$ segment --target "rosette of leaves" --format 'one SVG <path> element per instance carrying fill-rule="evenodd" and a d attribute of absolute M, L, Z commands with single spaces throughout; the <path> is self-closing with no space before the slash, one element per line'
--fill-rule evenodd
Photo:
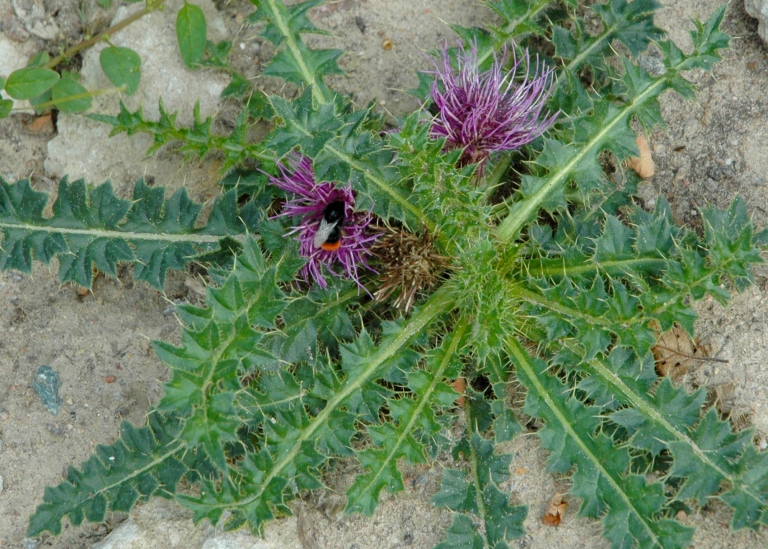
<path fill-rule="evenodd" d="M 661 122 L 658 98 L 667 89 L 693 97 L 684 70 L 710 69 L 729 40 L 720 30 L 724 8 L 691 31 L 693 50 L 684 54 L 651 23 L 656 2 L 615 0 L 589 7 L 604 29 L 589 36 L 577 15 L 544 1 L 490 3 L 502 22 L 488 31 L 456 29 L 477 45 L 479 58 L 489 60 L 509 38 L 532 46 L 548 41 L 560 74 L 550 105 L 568 115 L 521 153 L 495 156 L 481 180 L 469 166 L 457 166 L 461 151 L 444 152 L 444 143 L 429 137 L 429 117 L 423 112 L 412 113 L 395 131 L 384 133 L 372 106 L 358 111 L 321 81 L 336 70 L 337 52 L 314 53 L 302 42 L 302 33 L 316 31 L 305 14 L 315 1 L 287 8 L 276 0 L 264 0 L 251 21 L 263 20 L 263 34 L 278 47 L 273 73 L 304 89 L 295 101 L 270 96 L 272 131 L 257 147 L 262 158 L 277 161 L 292 150 L 313 159 L 317 179 L 350 181 L 365 209 L 414 233 L 427 229 L 448 272 L 427 295 L 420 295 L 406 318 L 339 279 L 325 291 L 294 283 L 303 262 L 285 228 L 262 214 L 273 201 L 260 182 L 238 177 L 225 186 L 243 205 L 245 225 L 209 220 L 217 229 L 184 229 L 192 235 L 226 235 L 237 244 L 231 265 L 212 270 L 205 307 L 177 306 L 183 325 L 180 346 L 155 341 L 157 356 L 171 368 L 171 378 L 146 427 L 123 426 L 118 442 L 100 448 L 81 470 L 71 468 L 63 484 L 49 489 L 30 523 L 29 535 L 61 531 L 61 519 L 101 521 L 109 510 L 127 511 L 138 501 L 159 494 L 193 510 L 195 519 L 260 532 L 266 522 L 291 513 L 290 501 L 304 491 L 322 488 L 322 472 L 335 459 L 358 462 L 362 472 L 347 491 L 347 512 L 374 513 L 382 491 L 404 490 L 398 463 L 426 463 L 449 451 L 461 467 L 447 470 L 434 503 L 454 513 L 441 547 L 503 548 L 522 533 L 526 507 L 513 505 L 504 487 L 513 458 L 497 449 L 524 429 L 515 419 L 521 412 L 542 422 L 537 434 L 550 453 L 548 470 L 571 476 L 571 493 L 581 500 L 580 514 L 602 519 L 605 537 L 616 547 L 685 547 L 693 532 L 674 518 L 678 505 L 697 506 L 717 497 L 733 509 L 733 528 L 760 528 L 768 510 L 768 456 L 756 450 L 750 431 L 736 432 L 709 407 L 701 391 L 691 393 L 656 374 L 651 353 L 657 327 L 693 330 L 691 300 L 710 295 L 721 301 L 752 282 L 751 270 L 768 235 L 754 230 L 742 200 L 736 198 L 728 210 L 704 209 L 702 234 L 674 225 L 668 204 L 661 199 L 652 213 L 633 205 L 631 179 L 621 190 L 604 173 L 598 157 L 611 153 L 619 163 L 636 152 L 633 119 L 649 128 Z M 44 252 L 46 239 L 66 222 L 80 225 L 62 233 L 98 235 L 99 216 L 60 206 L 50 218 L 7 210 L 15 241 L 27 239 Z M 651 76 L 633 61 L 653 40 L 663 56 L 664 72 Z M 506 390 L 514 380 L 527 391 L 523 410 L 509 406 Z M 115 214 L 107 231 L 120 233 L 132 218 Z M 460 376 L 470 383 L 461 396 L 450 382 Z M 494 190 L 503 182 L 509 190 L 502 199 Z M 376 290 L 373 274 L 361 282 Z M 92 190 L 85 212 L 97 205 Z M 590 88 L 582 86 L 588 65 Z M 519 179 L 506 170 L 513 161 Z M 139 246 L 128 240 L 126 254 Z"/>

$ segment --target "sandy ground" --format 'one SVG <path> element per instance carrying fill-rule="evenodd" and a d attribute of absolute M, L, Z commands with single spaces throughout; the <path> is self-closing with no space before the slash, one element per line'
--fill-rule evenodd
<path fill-rule="evenodd" d="M 23 541 L 28 517 L 42 498 L 44 487 L 59 483 L 66 464 L 78 464 L 91 455 L 96 445 L 114 441 L 121 419 L 142 422 L 147 405 L 160 397 L 167 371 L 152 354 L 149 341 L 154 338 L 176 341 L 179 326 L 168 304 L 174 299 L 199 300 L 201 288 L 195 279 L 180 273 L 170 276 L 164 295 L 144 285 L 133 283 L 129 270 L 116 280 L 98 279 L 91 294 L 80 296 L 72 286 L 59 284 L 55 267 L 37 265 L 32 275 L 10 273 L 0 274 L 0 475 L 0 547 L 34 547 Z M 768 223 L 768 50 L 756 36 L 756 22 L 747 16 L 740 1 L 733 0 L 723 28 L 735 38 L 724 62 L 711 75 L 690 74 L 701 90 L 694 104 L 668 94 L 661 103 L 669 127 L 650 136 L 658 174 L 643 187 L 642 198 L 650 204 L 659 193 L 668 197 L 680 222 L 696 226 L 698 208 L 711 202 L 724 208 L 736 193 L 745 197 L 758 226 Z M 474 2 L 458 0 L 344 0 L 316 10 L 312 18 L 335 35 L 321 41 L 349 52 L 341 62 L 348 75 L 335 81 L 338 88 L 352 94 L 361 105 L 376 97 L 384 109 L 396 115 L 416 108 L 414 100 L 398 91 L 416 85 L 414 70 L 429 67 L 423 52 L 454 36 L 445 22 L 477 25 L 491 17 L 487 9 Z M 699 338 L 716 356 L 729 362 L 701 364 L 689 373 L 688 384 L 705 384 L 727 395 L 734 412 L 754 424 L 761 435 L 768 434 L 768 359 L 768 269 L 756 270 L 757 285 L 735 299 L 726 310 L 710 300 L 700 304 Z M 307 502 L 296 505 L 297 516 L 280 527 L 297 529 L 304 547 L 335 548 L 432 547 L 449 518 L 426 503 L 439 484 L 439 468 L 412 471 L 414 480 L 407 493 L 385 498 L 375 518 L 348 517 L 337 520 L 330 505 Z M 567 480 L 544 473 L 545 454 L 534 436 L 523 436 L 505 448 L 516 453 L 509 488 L 517 502 L 529 503 L 528 535 L 514 547 L 607 547 L 597 523 L 578 518 L 574 500 L 560 528 L 543 527 L 539 521 L 549 496 L 567 487 Z M 0 0 L 0 31 L 15 42 L 18 50 L 30 56 L 44 46 L 54 52 L 61 37 L 72 43 L 113 16 L 96 8 L 94 1 L 50 0 L 18 3 L 42 6 L 59 31 L 47 39 L 45 32 L 28 33 L 9 0 Z M 55 185 L 45 167 L 55 130 L 32 133 L 23 114 L 0 121 L 0 173 L 8 180 L 30 176 L 38 189 L 51 190 Z M 766 545 L 767 533 L 728 532 L 729 512 L 716 502 L 687 516 L 686 523 L 699 527 L 694 543 L 697 548 L 750 548 Z M 124 166 L 108 174 L 124 192 L 127 183 L 146 173 L 163 183 L 180 180 L 179 173 L 208 168 L 184 165 L 180 156 L 170 150 L 159 153 L 160 159 Z M 683 48 L 688 44 L 688 17 L 706 18 L 718 5 L 718 0 L 668 1 L 656 19 Z M 67 526 L 59 539 L 41 538 L 45 547 L 82 548 L 100 540 L 125 517 L 115 516 L 105 525 Z M 44 408 L 32 386 L 36 370 L 47 364 L 61 376 L 63 405 L 55 417 Z M 248 2 L 219 3 L 224 23 L 243 44 L 253 44 L 253 32 L 239 28 L 243 15 L 253 11 Z M 213 178 L 195 178 L 197 197 L 206 197 L 216 191 Z M 329 485 L 340 489 L 351 481 L 342 469 L 328 479 Z M 85 170 L 71 175 L 101 182 L 102 176 Z M 245 58 L 240 60 L 256 74 L 259 66 Z M 90 146 L 71 133 L 72 146 Z M 385 39 L 394 42 L 391 51 L 381 48 Z"/>

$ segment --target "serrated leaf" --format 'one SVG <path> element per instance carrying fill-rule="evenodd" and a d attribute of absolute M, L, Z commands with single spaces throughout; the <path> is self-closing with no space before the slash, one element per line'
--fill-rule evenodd
<path fill-rule="evenodd" d="M 468 516 L 457 514 L 452 515 L 452 524 L 445 532 L 446 540 L 436 545 L 433 549 L 484 549 L 485 545 L 481 536 L 478 534 L 477 529 Z"/>
<path fill-rule="evenodd" d="M 467 475 L 459 471 L 446 470 L 440 492 L 431 499 L 432 503 L 458 512 L 478 515 L 484 526 L 482 532 L 474 526 L 465 515 L 454 515 L 454 526 L 462 525 L 462 542 L 475 544 L 478 537 L 481 541 L 480 547 L 506 547 L 506 542 L 523 536 L 525 532 L 522 525 L 528 511 L 525 506 L 512 506 L 509 502 L 509 495 L 499 490 L 499 485 L 509 478 L 509 466 L 512 456 L 507 454 L 496 455 L 493 443 L 480 437 L 478 433 L 470 429 L 470 441 L 463 447 L 469 454 L 468 458 L 471 471 L 470 482 L 466 479 Z M 460 547 L 465 545 L 452 545 L 450 538 L 436 547 Z M 467 520 L 459 522 L 460 516 Z"/>
<path fill-rule="evenodd" d="M 135 262 L 137 279 L 146 281 L 158 288 L 162 288 L 168 268 L 181 269 L 201 251 L 214 249 L 220 236 L 245 232 L 240 224 L 219 222 L 200 228 L 195 227 L 201 206 L 192 202 L 182 188 L 166 201 L 163 187 L 150 189 L 141 179 L 135 186 L 133 203 L 115 196 L 110 182 L 91 189 L 81 180 L 70 182 L 65 177 L 60 183 L 51 218 L 42 215 L 49 196 L 33 190 L 26 179 L 10 184 L 0 178 L 0 232 L 3 238 L 0 254 L 0 268 L 31 271 L 33 259 L 47 263 L 57 256 L 59 260 L 59 276 L 62 281 L 72 281 L 84 287 L 91 287 L 94 267 L 103 272 L 115 276 L 117 263 L 121 261 Z"/>
<path fill-rule="evenodd" d="M 59 486 L 46 488 L 44 500 L 31 517 L 27 533 L 27 537 L 36 537 L 46 530 L 57 536 L 61 531 L 61 521 L 66 515 L 73 525 L 79 525 L 85 517 L 92 522 L 103 522 L 106 510 L 128 512 L 139 498 L 159 494 L 166 495 L 175 493 L 176 485 L 187 469 L 179 459 L 185 447 L 177 439 L 181 425 L 179 421 L 156 414 L 150 414 L 148 426 L 137 428 L 124 421 L 120 428 L 120 438 L 113 445 L 97 447 L 97 453 L 84 463 L 81 470 L 69 467 L 66 479 Z"/>
<path fill-rule="evenodd" d="M 610 437 L 597 432 L 599 422 L 597 409 L 585 405 L 572 396 L 568 396 L 569 389 L 556 378 L 546 372 L 546 363 L 537 359 L 531 359 L 517 341 L 508 340 L 508 348 L 517 368 L 518 378 L 528 389 L 525 412 L 530 415 L 543 418 L 547 424 L 539 433 L 543 445 L 552 452 L 548 464 L 548 470 L 564 472 L 575 466 L 572 492 L 583 499 L 581 512 L 589 516 L 603 516 L 604 534 L 618 548 L 634 542 L 643 545 L 669 547 L 683 547 L 690 543 L 692 530 L 672 521 L 656 518 L 665 500 L 663 487 L 659 482 L 649 483 L 640 476 L 626 473 L 630 461 L 628 452 L 614 447 Z"/>
<path fill-rule="evenodd" d="M 377 506 L 380 493 L 385 487 L 391 494 L 404 489 L 402 478 L 397 466 L 398 460 L 402 458 L 411 463 L 423 462 L 425 441 L 439 432 L 441 428 L 434 415 L 434 410 L 441 401 L 449 405 L 459 396 L 442 380 L 445 374 L 458 359 L 456 355 L 460 343 L 468 327 L 464 323 L 447 337 L 441 348 L 431 351 L 427 358 L 427 371 L 413 371 L 405 365 L 399 366 L 400 370 L 407 372 L 407 385 L 414 394 L 413 398 L 394 398 L 390 395 L 387 402 L 394 422 L 368 426 L 374 447 L 357 453 L 361 465 L 368 470 L 365 474 L 359 475 L 347 492 L 346 512 L 361 512 L 370 516 Z M 363 388 L 363 398 L 367 397 Z"/>

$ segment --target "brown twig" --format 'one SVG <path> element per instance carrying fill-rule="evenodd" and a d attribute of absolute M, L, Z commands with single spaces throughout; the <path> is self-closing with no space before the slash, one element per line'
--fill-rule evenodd
<path fill-rule="evenodd" d="M 721 359 L 713 357 L 705 357 L 692 355 L 676 350 L 667 347 L 659 344 L 658 343 L 655 347 L 686 358 L 693 360 L 714 362 L 723 363 L 729 363 L 729 361 L 725 359 Z"/>

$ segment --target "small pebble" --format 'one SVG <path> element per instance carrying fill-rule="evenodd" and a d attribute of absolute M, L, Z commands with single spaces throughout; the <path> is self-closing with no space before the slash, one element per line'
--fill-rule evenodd
<path fill-rule="evenodd" d="M 382 48 L 386 51 L 391 51 L 395 43 L 391 40 L 389 39 L 385 39 L 382 44 Z"/>
<path fill-rule="evenodd" d="M 104 381 L 109 384 L 113 383 L 116 381 L 116 377 L 113 375 L 107 375 L 106 377 L 105 375 Z"/>
<path fill-rule="evenodd" d="M 38 368 L 33 383 L 33 387 L 47 410 L 54 416 L 56 416 L 63 401 L 58 392 L 62 384 L 58 374 L 50 366 L 44 365 Z"/>

